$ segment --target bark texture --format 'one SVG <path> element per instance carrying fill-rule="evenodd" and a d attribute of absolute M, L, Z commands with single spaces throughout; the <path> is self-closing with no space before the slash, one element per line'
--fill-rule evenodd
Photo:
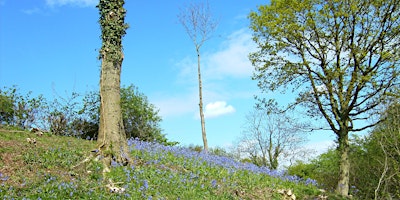
<path fill-rule="evenodd" d="M 128 156 L 127 154 L 128 150 L 126 136 L 123 125 L 120 101 L 120 77 L 121 69 L 118 65 L 116 68 L 112 62 L 108 62 L 103 58 L 100 85 L 100 96 L 101 102 L 100 123 L 98 139 L 99 149 L 105 157 L 104 164 L 110 165 L 112 160 L 119 163 L 126 164 L 128 161 Z"/>
<path fill-rule="evenodd" d="M 99 149 L 104 158 L 103 160 L 106 172 L 108 168 L 113 162 L 125 165 L 130 161 L 125 131 L 124 131 L 122 114 L 121 110 L 120 81 L 121 69 L 123 60 L 122 43 L 122 38 L 126 33 L 128 26 L 125 21 L 126 10 L 123 8 L 124 0 L 100 0 L 98 6 L 100 14 L 100 18 L 99 22 L 101 27 L 102 35 L 102 47 L 100 51 L 100 58 L 102 62 L 101 66 L 100 89 L 100 98 L 101 102 L 100 107 L 100 120 L 98 140 Z"/>
<path fill-rule="evenodd" d="M 348 131 L 344 130 L 341 130 L 339 134 L 338 132 L 339 138 L 339 144 L 338 149 L 340 154 L 339 171 L 339 178 L 337 187 L 336 192 L 339 194 L 346 196 L 349 194 L 349 183 L 350 177 L 349 175 L 350 171 L 349 150 L 350 149 L 348 135 Z"/>

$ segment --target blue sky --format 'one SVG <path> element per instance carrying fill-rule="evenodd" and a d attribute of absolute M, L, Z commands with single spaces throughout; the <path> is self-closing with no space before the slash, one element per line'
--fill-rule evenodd
<path fill-rule="evenodd" d="M 100 62 L 97 58 L 98 50 L 101 45 L 96 0 L 0 0 L 0 87 L 16 85 L 24 92 L 33 91 L 35 95 L 42 94 L 51 99 L 56 93 L 61 94 L 76 92 L 83 93 L 87 91 L 98 90 Z M 140 1 L 126 0 L 127 17 L 126 21 L 130 26 L 123 41 L 125 58 L 123 64 L 122 85 L 135 84 L 160 110 L 160 114 L 163 118 L 162 127 L 170 140 L 186 145 L 191 144 L 202 145 L 200 121 L 198 115 L 198 89 L 195 47 L 177 18 L 179 8 L 190 2 L 183 0 L 173 0 L 169 1 L 157 0 Z M 247 1 L 241 0 L 228 1 L 209 0 L 211 9 L 219 24 L 213 38 L 206 42 L 201 50 L 202 62 L 203 90 L 208 140 L 211 147 L 219 146 L 227 147 L 241 135 L 245 115 L 253 108 L 255 103 L 254 96 L 259 93 L 256 82 L 251 80 L 252 68 L 247 56 L 251 52 L 255 50 L 255 45 L 252 41 L 247 16 L 251 10 L 256 10 L 257 6 L 269 2 L 258 0 Z M 315 133 L 310 142 L 311 148 L 325 148 L 331 144 L 334 137 L 332 133 L 327 134 Z"/>

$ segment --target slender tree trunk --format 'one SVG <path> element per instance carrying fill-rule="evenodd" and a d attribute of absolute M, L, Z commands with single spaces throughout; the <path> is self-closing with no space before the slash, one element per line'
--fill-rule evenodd
<path fill-rule="evenodd" d="M 199 90 L 199 108 L 201 124 L 202 136 L 204 148 L 205 153 L 206 152 L 208 152 L 208 145 L 206 133 L 205 122 L 203 110 L 202 90 L 201 70 L 200 65 L 200 54 L 199 49 L 197 49 L 198 63 L 198 72 Z"/>
<path fill-rule="evenodd" d="M 207 152 L 208 150 L 208 144 L 206 134 L 205 122 L 204 118 L 202 96 L 202 86 L 200 64 L 200 48 L 206 40 L 210 39 L 211 33 L 216 29 L 217 23 L 211 18 L 211 14 L 209 9 L 208 0 L 205 5 L 202 3 L 193 3 L 183 10 L 178 16 L 179 19 L 195 46 L 198 59 L 198 70 L 199 92 L 199 105 L 201 124 L 202 135 L 204 147 L 204 151 Z"/>
<path fill-rule="evenodd" d="M 346 128 L 339 130 L 338 139 L 339 144 L 338 148 L 340 156 L 339 171 L 339 179 L 337 187 L 336 192 L 344 196 L 348 196 L 349 192 L 349 174 L 350 170 L 349 153 L 350 146 L 349 145 L 348 132 Z"/>
<path fill-rule="evenodd" d="M 105 166 L 110 166 L 112 160 L 118 163 L 125 164 L 129 161 L 127 153 L 128 151 L 126 136 L 123 125 L 120 101 L 120 80 L 121 66 L 115 66 L 115 64 L 104 58 L 102 60 L 102 65 L 100 83 L 100 97 L 101 103 L 100 110 L 100 123 L 98 139 L 99 150 L 100 150 L 105 158 L 103 159 Z"/>
<path fill-rule="evenodd" d="M 270 131 L 269 138 L 269 145 L 268 150 L 269 162 L 269 166 L 272 170 L 273 168 L 273 154 L 272 150 L 273 148 L 273 144 L 272 139 L 273 141 L 272 134 Z"/>

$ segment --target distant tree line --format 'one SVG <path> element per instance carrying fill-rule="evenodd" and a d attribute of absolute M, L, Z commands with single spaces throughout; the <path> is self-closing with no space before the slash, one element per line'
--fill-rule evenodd
<path fill-rule="evenodd" d="M 7 87 L 0 89 L 0 125 L 5 125 L 12 126 L 23 129 L 28 129 L 33 127 L 49 131 L 56 135 L 79 137 L 85 139 L 97 139 L 99 124 L 100 96 L 97 91 L 90 91 L 83 95 L 73 92 L 66 97 L 57 96 L 53 101 L 46 100 L 43 95 L 33 97 L 31 91 L 24 95 L 21 94 L 17 86 Z M 157 108 L 149 102 L 147 96 L 140 92 L 136 86 L 132 85 L 121 88 L 121 105 L 124 125 L 127 138 L 138 138 L 145 141 L 155 141 L 165 144 L 177 144 L 168 141 L 160 126 L 162 119 Z"/>

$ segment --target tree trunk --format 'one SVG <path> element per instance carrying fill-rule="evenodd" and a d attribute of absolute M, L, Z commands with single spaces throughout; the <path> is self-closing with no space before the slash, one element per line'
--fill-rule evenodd
<path fill-rule="evenodd" d="M 202 136 L 204 148 L 205 153 L 206 152 L 208 152 L 208 145 L 206 133 L 205 122 L 203 110 L 202 92 L 202 85 L 201 76 L 200 59 L 200 53 L 198 48 L 197 47 L 198 63 L 198 72 L 199 90 L 199 108 L 201 124 Z"/>
<path fill-rule="evenodd" d="M 126 136 L 123 125 L 120 101 L 121 101 L 120 94 L 120 82 L 121 64 L 114 64 L 103 57 L 102 62 L 100 84 L 100 98 L 101 102 L 100 121 L 98 140 L 99 149 L 104 157 L 104 162 L 105 166 L 110 166 L 112 160 L 121 164 L 126 164 L 129 160 Z"/>
<path fill-rule="evenodd" d="M 349 146 L 348 133 L 347 129 L 341 129 L 339 132 L 338 136 L 338 140 L 339 144 L 338 149 L 340 155 L 339 172 L 339 179 L 336 191 L 339 194 L 344 196 L 348 196 L 349 192 L 349 175 L 350 169 L 349 154 L 348 156 L 350 147 Z"/>

